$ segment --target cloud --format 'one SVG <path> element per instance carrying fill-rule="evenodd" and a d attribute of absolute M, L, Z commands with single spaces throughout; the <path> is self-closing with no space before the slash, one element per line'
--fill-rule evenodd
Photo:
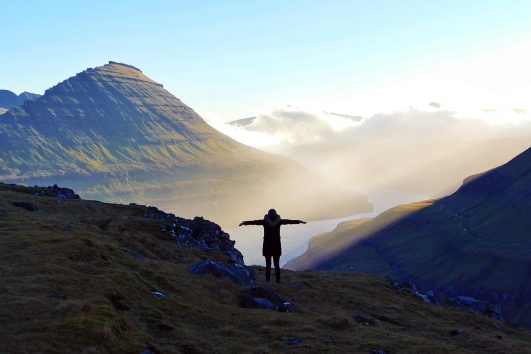
<path fill-rule="evenodd" d="M 252 123 L 244 127 L 232 127 L 224 132 L 238 139 L 248 134 L 259 134 L 262 140 L 243 141 L 260 148 L 287 156 L 334 181 L 358 190 L 393 189 L 421 193 L 432 196 L 441 195 L 456 187 L 468 176 L 494 167 L 505 162 L 527 148 L 531 132 L 531 117 L 524 110 L 457 112 L 443 109 L 444 105 L 437 106 L 428 104 L 420 109 L 378 114 L 356 121 L 340 115 L 291 107 L 276 108 L 267 113 L 260 114 Z"/>

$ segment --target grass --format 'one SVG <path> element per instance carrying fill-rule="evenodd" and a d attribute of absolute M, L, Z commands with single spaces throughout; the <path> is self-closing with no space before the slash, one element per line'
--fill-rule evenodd
<path fill-rule="evenodd" d="M 0 353 L 139 353 L 145 348 L 162 353 L 268 353 L 275 352 L 298 353 L 367 353 L 370 349 L 383 348 L 390 353 L 522 353 L 531 349 L 530 331 L 457 309 L 425 304 L 419 299 L 398 295 L 385 279 L 356 273 L 296 272 L 284 271 L 282 284 L 266 284 L 263 280 L 263 268 L 255 267 L 259 285 L 271 287 L 296 303 L 296 312 L 290 314 L 239 308 L 236 304 L 241 287 L 225 279 L 193 276 L 186 271 L 190 265 L 202 258 L 227 259 L 223 254 L 177 247 L 161 233 L 158 223 L 144 218 L 144 208 L 82 200 L 57 203 L 54 198 L 33 196 L 38 189 L 0 185 L 0 221 L 0 319 L 3 325 L 0 334 Z M 12 206 L 13 201 L 25 201 L 37 204 L 40 210 L 32 212 Z M 376 326 L 369 327 L 352 320 L 354 314 L 371 319 Z M 302 343 L 292 346 L 283 345 L 283 338 L 302 338 Z M 168 296 L 161 299 L 150 295 L 153 290 L 163 291 Z M 450 332 L 459 328 L 465 329 L 463 334 L 451 337 Z"/>

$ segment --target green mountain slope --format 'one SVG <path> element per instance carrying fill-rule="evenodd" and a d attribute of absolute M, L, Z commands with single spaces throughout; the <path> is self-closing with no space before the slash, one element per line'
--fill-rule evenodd
<path fill-rule="evenodd" d="M 436 289 L 442 296 L 467 295 L 500 305 L 505 319 L 531 326 L 531 217 L 531 148 L 506 164 L 490 171 L 467 179 L 462 187 L 454 194 L 436 201 L 394 208 L 372 220 L 347 230 L 338 230 L 311 243 L 307 253 L 290 263 L 291 269 L 323 269 L 341 271 L 358 271 L 389 276 L 393 278 L 412 281 L 426 289 Z"/>
<path fill-rule="evenodd" d="M 227 224 L 236 222 L 242 218 L 260 215 L 273 205 L 286 214 L 295 214 L 299 217 L 320 218 L 349 214 L 371 208 L 365 197 L 342 190 L 288 160 L 247 147 L 213 129 L 200 116 L 157 83 L 147 77 L 138 69 L 129 65 L 111 62 L 106 65 L 84 71 L 47 90 L 43 96 L 5 113 L 0 117 L 0 180 L 28 184 L 64 184 L 72 186 L 86 198 L 120 202 L 137 201 L 152 204 L 190 216 L 201 214 Z"/>
<path fill-rule="evenodd" d="M 224 278 L 191 275 L 188 270 L 191 264 L 205 258 L 228 262 L 227 255 L 220 251 L 179 246 L 160 226 L 168 223 L 149 217 L 147 207 L 135 205 L 129 206 L 82 200 L 64 200 L 40 195 L 47 189 L 14 187 L 0 184 L 0 315 L 3 325 L 0 335 L 0 351 L 10 353 L 248 353 L 278 352 L 301 353 L 367 353 L 371 350 L 383 350 L 388 353 L 524 353 L 531 348 L 531 332 L 499 321 L 453 308 L 427 304 L 415 297 L 398 295 L 386 279 L 367 275 L 314 272 L 284 272 L 283 283 L 271 285 L 262 281 L 263 268 L 255 268 L 259 286 L 271 287 L 295 303 L 295 312 L 287 313 L 238 307 L 238 297 L 245 288 Z M 17 202 L 34 204 L 39 210 L 31 211 L 15 206 Z M 298 338 L 303 342 L 286 345 L 284 340 Z M 155 290 L 166 296 L 153 296 Z"/>

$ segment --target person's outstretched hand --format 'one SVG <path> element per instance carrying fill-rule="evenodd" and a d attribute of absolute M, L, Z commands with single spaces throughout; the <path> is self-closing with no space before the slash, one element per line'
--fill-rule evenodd
<path fill-rule="evenodd" d="M 302 224 L 306 224 L 308 222 L 302 221 Z"/>
<path fill-rule="evenodd" d="M 242 222 L 238 225 L 241 226 L 245 225 L 244 224 L 244 222 Z"/>

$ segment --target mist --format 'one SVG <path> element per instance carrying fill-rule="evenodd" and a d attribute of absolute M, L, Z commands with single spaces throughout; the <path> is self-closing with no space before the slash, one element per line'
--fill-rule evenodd
<path fill-rule="evenodd" d="M 433 197 L 449 194 L 458 187 L 466 177 L 499 166 L 529 147 L 531 135 L 531 117 L 525 109 L 516 109 L 506 112 L 493 109 L 484 109 L 469 113 L 447 110 L 437 103 L 433 102 L 420 109 L 375 114 L 369 117 L 360 117 L 286 107 L 278 108 L 259 115 L 245 126 L 226 125 L 217 128 L 236 139 L 264 150 L 289 157 L 311 170 L 342 186 L 369 194 L 389 190 L 416 193 Z"/>

